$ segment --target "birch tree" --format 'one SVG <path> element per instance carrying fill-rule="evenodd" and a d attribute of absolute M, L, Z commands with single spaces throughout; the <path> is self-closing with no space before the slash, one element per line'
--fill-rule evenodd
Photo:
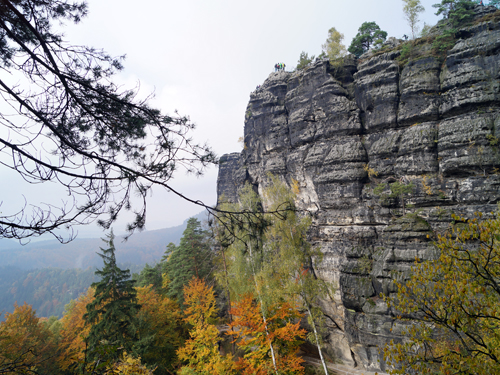
<path fill-rule="evenodd" d="M 412 35 L 412 39 L 414 39 L 418 33 L 419 29 L 418 24 L 420 22 L 419 18 L 419 14 L 426 10 L 421 4 L 419 0 L 403 0 L 403 11 L 406 19 L 411 29 Z"/>

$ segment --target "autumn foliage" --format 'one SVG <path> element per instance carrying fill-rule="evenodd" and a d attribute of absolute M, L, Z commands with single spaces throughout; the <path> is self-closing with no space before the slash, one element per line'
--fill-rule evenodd
<path fill-rule="evenodd" d="M 186 343 L 184 347 L 178 350 L 178 355 L 180 359 L 186 362 L 186 369 L 180 371 L 189 375 L 188 369 L 194 370 L 196 374 L 219 375 L 230 374 L 234 372 L 234 365 L 231 356 L 222 357 L 219 351 L 218 342 L 220 339 L 218 330 L 214 323 L 217 311 L 215 296 L 212 287 L 208 287 L 201 279 L 193 278 L 184 288 L 185 317 L 185 321 L 191 325 L 190 338 Z"/>
<path fill-rule="evenodd" d="M 271 344 L 276 352 L 276 367 L 280 374 L 303 374 L 304 370 L 302 365 L 303 359 L 297 356 L 300 343 L 305 337 L 306 331 L 299 327 L 301 317 L 296 307 L 286 302 L 272 304 L 267 310 L 266 319 L 264 319 L 262 307 L 260 303 L 256 301 L 253 295 L 249 294 L 233 305 L 231 312 L 234 318 L 230 324 L 231 330 L 227 333 L 236 337 L 237 345 L 245 352 L 244 356 L 238 360 L 237 367 L 244 374 L 253 374 L 262 375 L 276 373 L 269 353 Z"/>
<path fill-rule="evenodd" d="M 0 323 L 0 374 L 26 374 L 42 372 L 49 373 L 54 370 L 54 360 L 57 355 L 57 346 L 54 337 L 51 332 L 39 319 L 36 315 L 36 311 L 29 305 L 25 303 L 24 305 L 20 306 L 16 304 L 13 313 L 6 313 L 4 321 Z"/>
<path fill-rule="evenodd" d="M 174 369 L 177 359 L 176 351 L 184 344 L 186 334 L 186 326 L 183 320 L 184 316 L 181 311 L 177 302 L 169 298 L 164 294 L 160 293 L 155 290 L 153 285 L 136 288 L 138 301 L 141 306 L 138 316 L 139 323 L 139 336 L 143 339 L 148 338 L 148 346 L 141 352 L 142 362 L 156 367 L 155 374 L 171 373 Z"/>
<path fill-rule="evenodd" d="M 85 340 L 90 330 L 90 326 L 85 324 L 83 317 L 86 312 L 86 306 L 94 300 L 94 290 L 90 287 L 86 293 L 80 296 L 76 301 L 72 301 L 68 306 L 62 319 L 61 340 L 60 344 L 61 352 L 58 358 L 59 365 L 62 369 L 66 370 L 75 365 L 84 361 Z"/>
<path fill-rule="evenodd" d="M 500 374 L 500 215 L 484 221 L 479 213 L 475 218 L 467 220 L 454 215 L 455 224 L 449 232 L 439 236 L 436 245 L 442 254 L 437 260 L 414 264 L 410 279 L 405 283 L 398 284 L 399 291 L 396 298 L 387 298 L 388 303 L 398 311 L 400 320 L 410 319 L 418 321 L 407 329 L 402 342 L 394 343 L 385 350 L 386 361 L 394 366 L 393 373 L 399 374 L 414 373 L 459 374 Z"/>

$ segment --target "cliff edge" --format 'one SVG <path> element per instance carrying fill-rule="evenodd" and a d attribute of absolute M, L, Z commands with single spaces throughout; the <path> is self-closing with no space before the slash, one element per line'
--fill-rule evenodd
<path fill-rule="evenodd" d="M 309 241 L 323 252 L 324 258 L 318 273 L 336 287 L 334 300 L 324 301 L 323 307 L 329 326 L 327 341 L 329 356 L 345 364 L 371 370 L 386 370 L 381 350 L 391 339 L 398 339 L 404 326 L 396 320 L 379 294 L 391 295 L 395 292 L 394 279 L 407 276 L 415 258 L 432 259 L 438 256 L 433 245 L 434 232 L 447 229 L 452 213 L 470 217 L 476 210 L 488 214 L 496 209 L 500 195 L 500 23 L 495 17 L 460 30 L 460 38 L 444 57 L 433 56 L 424 40 L 417 43 L 408 62 L 403 60 L 396 40 L 384 51 L 364 55 L 359 59 L 346 58 L 342 67 L 333 68 L 328 61 L 317 61 L 301 71 L 272 73 L 257 91 L 252 92 L 245 116 L 244 151 L 222 156 L 218 181 L 218 195 L 236 202 L 238 189 L 247 181 L 260 190 L 268 183 L 266 175 L 269 171 L 289 184 L 297 180 L 300 187 L 297 206 L 314 217 Z M 390 189 L 394 183 L 407 189 L 399 193 Z"/>

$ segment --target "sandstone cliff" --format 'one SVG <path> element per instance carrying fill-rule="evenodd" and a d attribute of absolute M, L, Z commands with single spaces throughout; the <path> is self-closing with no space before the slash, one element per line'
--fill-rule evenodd
<path fill-rule="evenodd" d="M 475 210 L 487 213 L 495 210 L 500 197 L 500 84 L 500 22 L 494 20 L 478 23 L 460 31 L 461 37 L 443 60 L 428 53 L 430 46 L 423 43 L 417 48 L 416 57 L 404 64 L 397 60 L 402 51 L 396 47 L 379 54 L 364 55 L 358 60 L 346 58 L 343 68 L 332 68 L 327 61 L 317 61 L 302 71 L 272 73 L 259 89 L 251 94 L 245 118 L 244 151 L 222 156 L 218 182 L 218 193 L 235 202 L 239 188 L 247 181 L 260 190 L 267 183 L 266 173 L 271 172 L 290 184 L 294 179 L 301 185 L 297 205 L 314 217 L 309 240 L 325 254 L 319 274 L 337 286 L 335 300 L 324 302 L 324 312 L 329 318 L 328 349 L 330 356 L 346 364 L 374 370 L 385 369 L 380 350 L 390 339 L 398 339 L 402 326 L 394 322 L 393 315 L 379 295 L 395 293 L 394 278 L 407 274 L 415 258 L 432 259 L 437 255 L 433 245 L 433 232 L 447 229 L 452 212 L 470 217 Z M 407 188 L 408 194 L 394 194 L 389 187 L 394 181 Z"/>

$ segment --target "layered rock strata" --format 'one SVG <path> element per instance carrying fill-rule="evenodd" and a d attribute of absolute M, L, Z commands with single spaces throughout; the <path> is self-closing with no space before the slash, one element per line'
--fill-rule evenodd
<path fill-rule="evenodd" d="M 272 73 L 257 91 L 251 93 L 245 120 L 244 151 L 222 156 L 218 182 L 218 195 L 236 202 L 238 189 L 247 181 L 261 191 L 268 182 L 267 172 L 271 172 L 289 184 L 297 180 L 300 187 L 297 206 L 314 217 L 309 240 L 325 254 L 318 273 L 336 287 L 334 300 L 323 301 L 329 327 L 327 339 L 330 358 L 369 370 L 385 370 L 381 349 L 390 340 L 399 338 L 403 326 L 397 322 L 380 295 L 395 294 L 394 278 L 406 278 L 415 259 L 434 259 L 437 255 L 433 243 L 434 233 L 448 228 L 452 213 L 471 217 L 475 211 L 487 213 L 494 211 L 500 198 L 500 85 L 500 24 L 490 21 L 463 29 L 459 40 L 443 60 L 429 55 L 400 66 L 398 49 L 356 60 L 347 58 L 342 68 L 334 68 L 326 61 L 317 61 L 301 71 Z M 389 186 L 394 182 L 406 188 L 406 193 L 394 195 Z"/>

